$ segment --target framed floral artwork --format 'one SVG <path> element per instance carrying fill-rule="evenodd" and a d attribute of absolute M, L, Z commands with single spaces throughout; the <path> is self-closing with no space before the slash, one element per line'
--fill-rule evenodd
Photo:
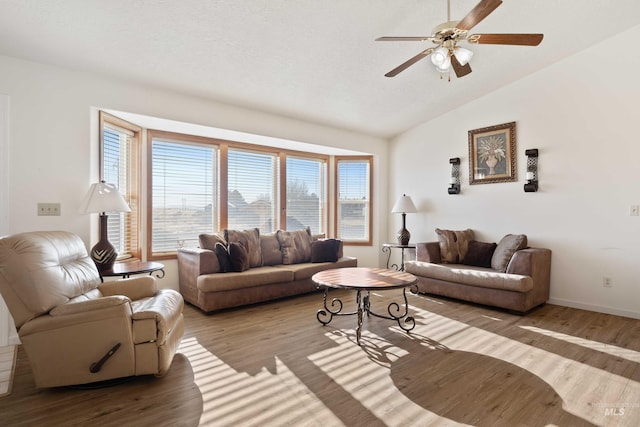
<path fill-rule="evenodd" d="M 469 152 L 470 184 L 494 183 L 516 181 L 516 122 L 511 122 L 502 124 L 468 131 L 469 145 Z"/>

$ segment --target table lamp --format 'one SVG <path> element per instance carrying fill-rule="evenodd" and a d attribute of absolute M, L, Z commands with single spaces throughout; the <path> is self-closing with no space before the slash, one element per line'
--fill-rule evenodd
<path fill-rule="evenodd" d="M 399 197 L 392 209 L 392 213 L 402 213 L 402 228 L 398 231 L 397 236 L 398 243 L 401 245 L 408 245 L 410 238 L 410 232 L 406 229 L 406 225 L 405 221 L 406 213 L 416 213 L 417 210 L 410 196 L 404 194 L 400 197 Z"/>
<path fill-rule="evenodd" d="M 80 212 L 85 213 L 100 213 L 100 231 L 99 240 L 91 250 L 90 255 L 100 272 L 111 269 L 118 254 L 114 246 L 108 240 L 108 217 L 107 212 L 130 212 L 131 210 L 122 196 L 114 185 L 101 181 L 102 182 L 92 184 L 81 206 Z"/>

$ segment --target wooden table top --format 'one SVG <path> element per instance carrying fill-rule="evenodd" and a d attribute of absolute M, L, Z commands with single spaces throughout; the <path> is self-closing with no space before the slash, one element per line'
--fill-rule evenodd
<path fill-rule="evenodd" d="M 372 290 L 390 289 L 407 287 L 416 283 L 417 279 L 414 275 L 405 272 L 380 268 L 352 267 L 354 268 L 342 268 L 327 270 L 312 275 L 312 281 L 318 285 L 334 288 Z"/>

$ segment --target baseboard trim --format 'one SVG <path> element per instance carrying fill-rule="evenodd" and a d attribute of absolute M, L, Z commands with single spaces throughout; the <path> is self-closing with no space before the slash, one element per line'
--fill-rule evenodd
<path fill-rule="evenodd" d="M 547 301 L 550 304 L 574 308 L 582 309 L 590 311 L 597 312 L 631 318 L 636 319 L 640 319 L 640 312 L 636 312 L 609 307 L 597 306 L 590 304 L 583 303 L 570 300 L 560 299 L 556 298 L 552 298 Z"/>

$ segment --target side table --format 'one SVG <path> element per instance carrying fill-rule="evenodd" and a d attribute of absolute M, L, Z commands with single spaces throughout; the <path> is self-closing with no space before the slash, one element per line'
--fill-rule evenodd
<path fill-rule="evenodd" d="M 132 275 L 148 273 L 151 275 L 156 272 L 156 278 L 163 278 L 165 275 L 163 263 L 151 262 L 133 261 L 135 262 L 115 263 L 111 269 L 100 272 L 101 278 L 106 277 L 113 277 L 120 276 L 123 278 L 128 278 Z"/>
<path fill-rule="evenodd" d="M 387 258 L 386 267 L 388 270 L 392 249 L 401 249 L 401 261 L 400 265 L 394 263 L 390 266 L 398 271 L 405 271 L 404 265 L 405 259 L 405 250 L 410 249 L 415 249 L 417 245 L 411 244 L 404 245 L 393 243 L 384 243 L 382 246 L 382 252 L 387 254 Z"/>

